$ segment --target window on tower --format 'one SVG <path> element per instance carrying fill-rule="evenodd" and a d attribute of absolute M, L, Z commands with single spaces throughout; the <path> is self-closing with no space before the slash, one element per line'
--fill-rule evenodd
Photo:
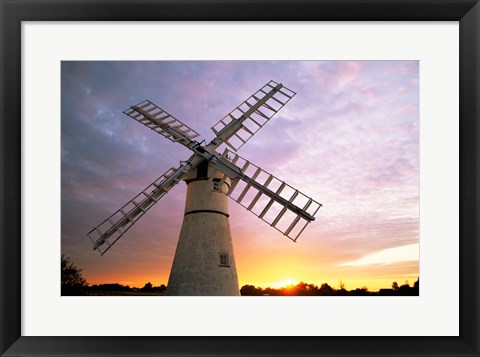
<path fill-rule="evenodd" d="M 220 262 L 219 266 L 222 267 L 230 267 L 229 260 L 229 258 L 228 253 L 221 253 L 219 254 Z"/>
<path fill-rule="evenodd" d="M 220 192 L 220 187 L 219 182 L 220 184 L 220 179 L 216 178 L 214 178 L 213 181 L 213 186 L 212 190 L 216 192 Z"/>

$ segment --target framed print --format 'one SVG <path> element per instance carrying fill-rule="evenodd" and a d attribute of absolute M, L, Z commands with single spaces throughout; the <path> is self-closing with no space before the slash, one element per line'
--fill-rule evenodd
<path fill-rule="evenodd" d="M 425 355 L 478 356 L 478 169 L 479 5 L 477 1 L 443 1 L 251 2 L 247 1 L 189 2 L 23 2 L 2 0 L 1 198 L 2 286 L 1 355 L 264 355 Z M 139 220 L 160 198 L 167 208 Z"/>

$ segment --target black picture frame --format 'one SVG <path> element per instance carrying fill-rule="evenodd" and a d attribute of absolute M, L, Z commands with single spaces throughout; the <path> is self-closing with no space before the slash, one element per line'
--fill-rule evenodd
<path fill-rule="evenodd" d="M 214 355 L 231 356 L 297 355 L 388 356 L 479 356 L 479 246 L 478 242 L 479 166 L 479 126 L 480 6 L 477 0 L 261 0 L 124 0 L 120 2 L 105 0 L 63 0 L 0 0 L 1 22 L 1 55 L 0 180 L 0 230 L 1 248 L 0 267 L 1 301 L 0 350 L 2 356 L 67 356 L 146 355 L 179 356 L 189 355 L 200 356 Z M 405 21 L 459 21 L 460 43 L 460 210 L 459 214 L 460 230 L 460 336 L 454 337 L 199 337 L 21 337 L 21 176 L 21 21 L 168 21 L 172 20 L 195 21 Z"/>

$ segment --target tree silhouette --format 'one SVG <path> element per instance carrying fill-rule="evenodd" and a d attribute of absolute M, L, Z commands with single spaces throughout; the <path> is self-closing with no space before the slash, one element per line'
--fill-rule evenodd
<path fill-rule="evenodd" d="M 414 283 L 412 290 L 412 295 L 420 296 L 419 295 L 419 278 L 417 278 L 417 279 Z"/>
<path fill-rule="evenodd" d="M 401 285 L 398 289 L 397 294 L 401 296 L 409 296 L 414 295 L 412 290 L 413 290 L 410 286 L 407 280 L 404 285 Z"/>
<path fill-rule="evenodd" d="M 328 296 L 334 295 L 334 290 L 329 284 L 325 283 L 324 283 L 320 286 L 319 291 L 319 295 L 323 295 Z"/>
<path fill-rule="evenodd" d="M 285 287 L 280 290 L 280 295 L 284 295 L 305 296 L 314 296 L 318 295 L 319 289 L 317 285 L 313 284 L 308 284 L 304 282 L 301 282 L 294 286 L 293 285 L 286 287 Z"/>
<path fill-rule="evenodd" d="M 77 268 L 73 262 L 71 262 L 70 257 L 63 255 L 61 257 L 61 296 L 68 296 L 85 295 L 88 284 L 81 274 L 81 269 Z"/>
<path fill-rule="evenodd" d="M 166 286 L 163 284 L 159 285 L 161 286 L 155 286 L 152 288 L 152 292 L 158 292 L 165 293 L 166 291 Z"/>
<path fill-rule="evenodd" d="M 152 291 L 153 286 L 152 285 L 149 281 L 148 283 L 146 283 L 142 289 L 141 290 L 141 291 L 148 292 Z"/>
<path fill-rule="evenodd" d="M 399 286 L 397 282 L 395 280 L 392 284 L 392 289 L 395 291 L 399 289 Z"/>
<path fill-rule="evenodd" d="M 251 285 L 244 285 L 240 290 L 241 295 L 244 296 L 260 296 L 264 293 L 263 292 L 261 288 L 256 288 L 255 286 Z"/>
<path fill-rule="evenodd" d="M 341 279 L 339 282 L 339 290 L 336 291 L 336 295 L 344 296 L 348 294 L 348 292 L 345 287 L 345 285 Z"/>
<path fill-rule="evenodd" d="M 90 286 L 89 289 L 91 291 L 129 291 L 133 290 L 127 285 L 127 286 L 122 285 L 118 283 L 111 283 L 109 284 L 103 284 Z"/>
<path fill-rule="evenodd" d="M 368 293 L 368 289 L 365 288 L 367 287 L 363 287 L 361 288 L 357 288 L 354 290 L 350 291 L 350 295 L 357 296 L 364 296 L 369 295 Z"/>

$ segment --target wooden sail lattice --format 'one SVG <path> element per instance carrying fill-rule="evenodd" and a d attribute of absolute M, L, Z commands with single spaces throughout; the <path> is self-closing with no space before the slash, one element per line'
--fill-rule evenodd
<path fill-rule="evenodd" d="M 295 242 L 299 236 L 311 220 L 309 216 L 314 217 L 322 205 L 318 202 L 299 191 L 278 178 L 231 151 L 225 150 L 222 156 L 240 168 L 242 173 L 250 179 L 248 181 L 240 179 L 234 180 L 226 194 L 236 202 L 245 208 Z M 226 175 L 220 180 L 220 185 L 224 182 L 227 176 Z"/>
<path fill-rule="evenodd" d="M 238 106 L 221 119 L 211 128 L 217 136 L 221 136 L 222 130 L 228 126 L 231 122 L 241 120 L 243 125 L 230 137 L 223 142 L 232 150 L 237 151 L 275 115 L 296 93 L 289 89 L 283 86 L 272 95 L 268 94 L 280 84 L 274 81 L 270 81 Z M 249 110 L 262 100 L 264 101 L 257 110 Z M 269 98 L 264 100 L 265 97 Z"/>
<path fill-rule="evenodd" d="M 188 173 L 187 164 L 185 163 L 178 168 L 171 168 L 164 173 L 157 179 L 119 209 L 90 231 L 87 235 L 94 245 L 94 249 L 98 249 L 102 255 L 112 247 L 115 242 L 120 238 L 160 199 Z M 106 244 L 105 248 L 100 247 L 104 244 Z"/>
<path fill-rule="evenodd" d="M 200 136 L 200 134 L 153 103 L 149 99 L 142 102 L 125 110 L 123 113 L 161 135 L 174 142 L 178 141 L 178 137 L 175 133 L 180 134 L 181 137 L 185 137 L 192 140 Z M 164 129 L 168 126 L 168 130 Z"/>

